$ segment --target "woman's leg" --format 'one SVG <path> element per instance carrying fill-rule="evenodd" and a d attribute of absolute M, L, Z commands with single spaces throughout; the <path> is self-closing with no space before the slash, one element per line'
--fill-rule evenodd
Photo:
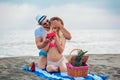
<path fill-rule="evenodd" d="M 67 70 L 66 63 L 69 62 L 65 59 L 63 60 L 62 60 L 59 66 L 60 70 L 60 72 L 67 72 Z"/>
<path fill-rule="evenodd" d="M 38 63 L 38 67 L 41 69 L 45 69 L 47 64 L 47 57 L 43 56 L 40 56 Z"/>
<path fill-rule="evenodd" d="M 49 72 L 58 72 L 58 67 L 57 67 L 53 65 L 47 65 L 46 70 Z"/>

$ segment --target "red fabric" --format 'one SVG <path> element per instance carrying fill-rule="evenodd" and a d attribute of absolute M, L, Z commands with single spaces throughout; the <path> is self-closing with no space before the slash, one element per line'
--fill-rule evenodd
<path fill-rule="evenodd" d="M 57 45 L 52 42 L 50 42 L 49 45 L 50 48 L 55 47 L 57 47 Z M 62 45 L 62 42 L 60 40 L 60 45 Z"/>
<path fill-rule="evenodd" d="M 52 42 L 50 42 L 49 45 L 50 48 L 54 47 L 56 45 Z"/>
<path fill-rule="evenodd" d="M 55 32 L 50 32 L 52 33 L 48 33 L 46 38 L 54 38 L 56 34 Z"/>

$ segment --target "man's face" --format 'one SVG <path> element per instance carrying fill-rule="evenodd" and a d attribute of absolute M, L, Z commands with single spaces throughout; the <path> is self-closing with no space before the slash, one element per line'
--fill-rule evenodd
<path fill-rule="evenodd" d="M 48 19 L 46 17 L 41 23 L 41 25 L 45 28 L 50 28 L 50 23 Z"/>

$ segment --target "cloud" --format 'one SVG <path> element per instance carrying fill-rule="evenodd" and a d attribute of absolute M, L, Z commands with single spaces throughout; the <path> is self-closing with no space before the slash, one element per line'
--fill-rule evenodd
<path fill-rule="evenodd" d="M 102 8 L 89 7 L 84 5 L 73 4 L 69 4 L 60 6 L 51 6 L 46 8 L 42 8 L 35 6 L 27 4 L 20 4 L 18 5 L 10 3 L 0 3 L 0 9 L 1 13 L 0 14 L 0 24 L 3 29 L 3 27 L 12 28 L 35 28 L 33 27 L 37 24 L 35 20 L 35 16 L 40 13 L 45 14 L 49 17 L 48 18 L 52 17 L 53 16 L 58 16 L 62 18 L 64 22 L 66 27 L 70 29 L 70 28 L 73 29 L 83 28 L 87 29 L 100 28 L 118 28 L 120 25 L 120 15 L 118 15 L 110 14 L 106 9 Z"/>
<path fill-rule="evenodd" d="M 120 25 L 120 15 L 111 14 L 109 11 L 103 8 L 99 8 L 84 6 L 85 5 L 71 4 L 67 4 L 69 5 L 59 6 L 52 6 L 48 8 L 41 10 L 45 13 L 48 13 L 48 15 L 57 16 L 58 16 L 62 17 L 66 25 L 72 28 L 72 27 L 77 28 L 87 28 L 85 29 L 92 28 L 112 28 L 119 27 Z"/>
<path fill-rule="evenodd" d="M 35 13 L 39 10 L 35 7 L 27 4 L 18 5 L 9 3 L 1 3 L 0 6 L 0 12 L 1 10 L 0 17 L 1 17 L 0 20 L 0 24 L 2 28 L 9 28 L 7 29 L 11 28 L 15 28 L 28 27 L 33 26 L 33 23 L 35 23 L 34 18 L 36 14 Z"/>

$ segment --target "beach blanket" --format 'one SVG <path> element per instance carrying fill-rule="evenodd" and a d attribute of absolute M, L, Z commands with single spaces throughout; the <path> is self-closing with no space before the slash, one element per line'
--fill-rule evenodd
<path fill-rule="evenodd" d="M 25 71 L 33 73 L 33 74 L 38 76 L 39 77 L 44 79 L 55 80 L 105 80 L 109 77 L 108 76 L 97 74 L 93 74 L 89 72 L 91 71 L 88 72 L 88 76 L 86 77 L 76 77 L 78 78 L 70 77 L 71 76 L 67 75 L 67 72 L 61 72 L 63 73 L 58 72 L 50 73 L 45 70 L 46 69 L 41 69 L 37 67 L 35 67 L 35 71 L 33 72 L 30 70 L 29 69 L 27 65 L 26 67 L 22 68 L 22 70 L 26 70 Z"/>

